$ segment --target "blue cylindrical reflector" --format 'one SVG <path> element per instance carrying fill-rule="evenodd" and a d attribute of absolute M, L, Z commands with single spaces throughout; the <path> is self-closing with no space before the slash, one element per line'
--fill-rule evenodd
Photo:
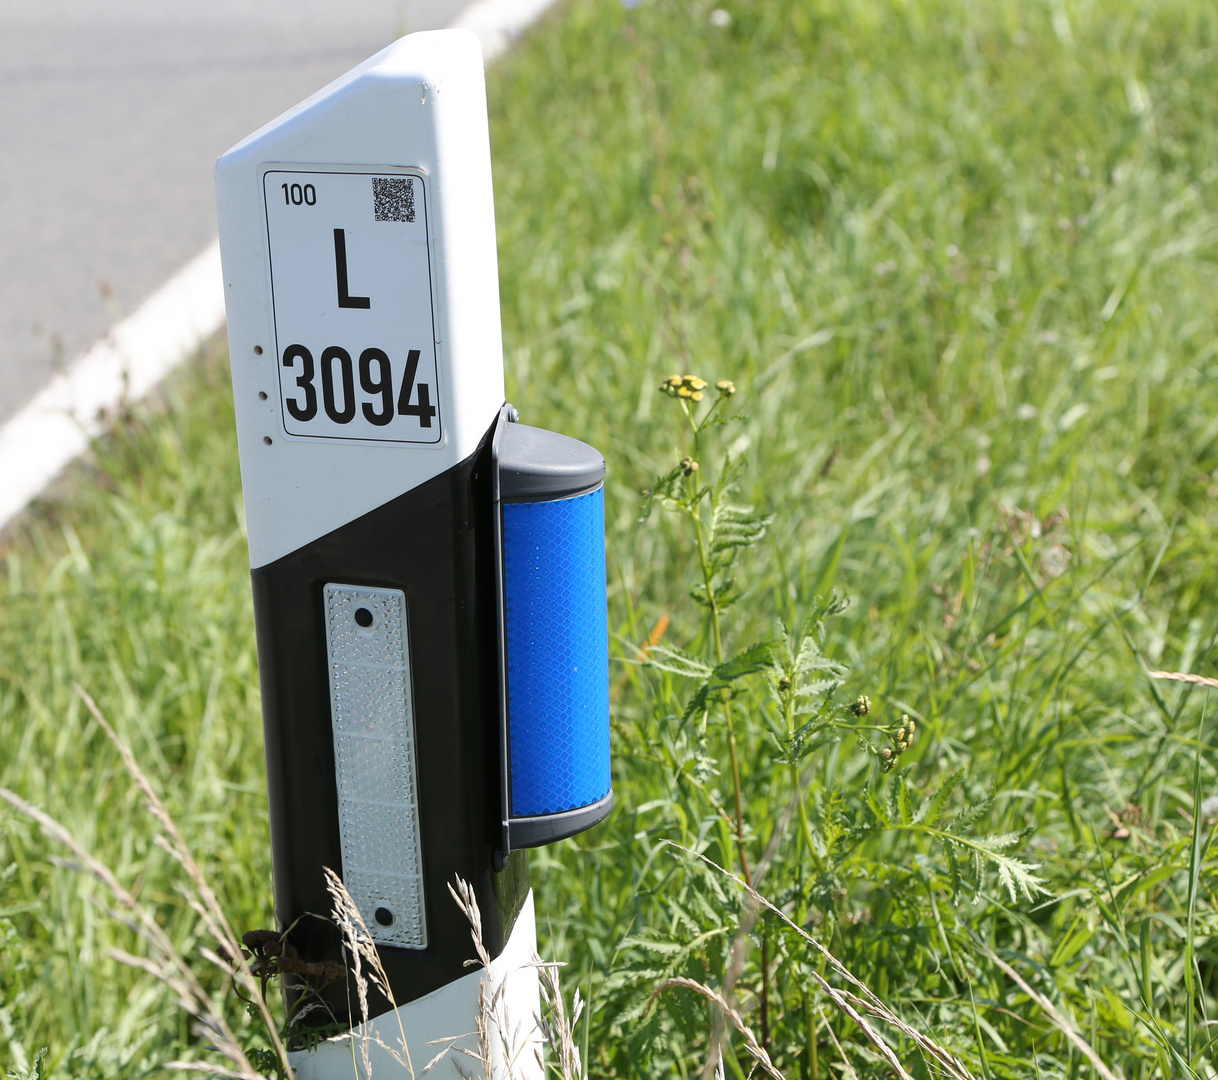
<path fill-rule="evenodd" d="M 604 530 L 604 487 L 579 496 L 546 501 L 503 504 L 505 621 L 511 776 L 511 811 L 513 818 L 552 814 L 587 806 L 607 796 L 610 790 L 607 605 Z"/>

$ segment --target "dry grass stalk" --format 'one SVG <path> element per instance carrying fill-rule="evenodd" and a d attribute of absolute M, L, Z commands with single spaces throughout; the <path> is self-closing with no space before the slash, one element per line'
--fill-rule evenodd
<path fill-rule="evenodd" d="M 725 1025 L 731 1016 L 739 1016 L 730 1004 L 734 997 L 735 985 L 743 972 L 749 949 L 749 937 L 756 922 L 758 909 L 750 897 L 746 897 L 745 910 L 730 953 L 721 991 L 709 1000 L 716 1004 L 718 999 L 722 999 L 726 1007 L 715 1011 L 712 1026 L 708 1057 L 702 1073 L 702 1080 L 709 1080 L 722 1069 L 722 1043 L 725 1032 Z M 652 993 L 652 1001 L 661 988 L 677 984 L 670 980 Z"/>
<path fill-rule="evenodd" d="M 453 1055 L 463 1055 L 479 1063 L 486 1078 L 499 1073 L 510 1080 L 513 1068 L 528 1040 L 513 1039 L 503 1007 L 503 991 L 507 979 L 493 980 L 490 957 L 484 942 L 480 912 L 471 886 L 459 878 L 449 889 L 471 926 L 471 934 L 477 959 L 466 962 L 467 966 L 482 966 L 485 974 L 480 986 L 475 1031 L 430 1040 L 428 1045 L 441 1047 L 416 1075 L 397 1003 L 370 932 L 356 904 L 338 875 L 325 867 L 326 884 L 333 903 L 333 915 L 350 957 L 349 969 L 356 988 L 361 1018 L 358 1028 L 334 1041 L 351 1038 L 353 1056 L 358 1052 L 359 1060 L 353 1062 L 357 1070 L 362 1066 L 364 1077 L 371 1078 L 373 1070 L 371 1052 L 373 1045 L 386 1052 L 413 1079 L 421 1080 L 446 1058 L 452 1057 L 455 1068 L 465 1077 L 472 1076 Z M 398 1047 L 389 1046 L 373 1026 L 369 1015 L 368 990 L 371 985 L 389 1001 L 398 1025 Z M 476 1035 L 477 1051 L 459 1044 L 461 1040 Z M 495 1050 L 502 1052 L 503 1070 L 495 1069 Z"/>
<path fill-rule="evenodd" d="M 366 1079 L 372 1077 L 371 1046 L 375 1045 L 390 1055 L 396 1063 L 407 1071 L 412 1080 L 416 1077 L 400 1014 L 390 983 L 371 935 L 357 905 L 341 880 L 329 867 L 323 867 L 325 882 L 333 903 L 333 915 L 350 956 L 350 971 L 356 986 L 361 1018 L 358 1028 L 347 1036 L 353 1039 L 353 1052 L 358 1048 Z M 399 1049 L 389 1046 L 372 1027 L 368 1004 L 368 989 L 370 984 L 389 1001 L 399 1029 Z M 424 1076 L 448 1053 L 447 1048 L 430 1061 L 419 1075 Z"/>
<path fill-rule="evenodd" d="M 371 1047 L 375 1046 L 384 1051 L 415 1080 L 416 1076 L 397 1004 L 374 942 L 356 904 L 339 877 L 331 869 L 325 868 L 326 884 L 333 902 L 333 914 L 351 958 L 350 971 L 355 983 L 361 1018 L 358 1028 L 342 1038 L 351 1038 L 365 1077 L 372 1077 Z M 496 986 L 491 976 L 490 958 L 483 939 L 480 913 L 471 885 L 458 878 L 455 887 L 449 886 L 454 899 L 469 921 L 477 959 L 465 963 L 483 967 L 486 973 L 480 985 L 475 1031 L 431 1039 L 428 1045 L 441 1047 L 417 1074 L 419 1080 L 450 1056 L 458 1072 L 467 1077 L 471 1076 L 453 1055 L 463 1055 L 479 1063 L 486 1078 L 492 1075 L 496 1032 L 509 1076 L 516 1056 L 508 1038 L 508 1025 L 502 1009 L 502 981 Z M 368 989 L 371 985 L 389 1001 L 398 1024 L 398 1048 L 388 1045 L 372 1025 L 368 1005 Z M 472 1034 L 476 1036 L 479 1047 L 474 1051 L 459 1042 Z"/>
<path fill-rule="evenodd" d="M 750 935 L 759 915 L 759 906 L 755 898 L 771 864 L 776 857 L 802 799 L 802 794 L 813 768 L 809 766 L 800 777 L 796 795 L 789 801 L 772 832 L 768 845 L 754 872 L 753 883 L 746 892 L 744 913 L 730 952 L 721 995 L 729 1004 L 733 999 L 734 989 L 743 971 L 750 946 Z M 708 1058 L 702 1074 L 702 1080 L 711 1080 L 722 1076 L 724 1067 L 721 1043 L 723 1038 L 727 1017 L 716 1009 L 711 1035 Z M 728 824 L 733 825 L 730 817 L 720 806 L 720 813 Z M 845 1069 L 852 1071 L 850 1064 L 843 1055 Z M 843 1053 L 839 1044 L 834 1040 L 839 1053 Z"/>
<path fill-rule="evenodd" d="M 547 1044 L 555 1055 L 562 1080 L 584 1080 L 585 1076 L 579 1050 L 574 1037 L 574 1030 L 584 1009 L 584 1003 L 577 987 L 574 995 L 571 1016 L 567 1016 L 559 976 L 559 964 L 546 964 L 535 958 L 539 972 L 541 992 L 544 1005 L 543 1015 L 537 1017 L 537 1024 Z"/>
<path fill-rule="evenodd" d="M 678 844 L 671 845 L 701 860 L 720 873 L 734 881 L 761 906 L 771 911 L 785 924 L 801 936 L 826 962 L 832 970 L 857 989 L 858 993 L 833 986 L 813 968 L 810 973 L 817 984 L 843 1014 L 849 1017 L 902 1080 L 913 1080 L 885 1039 L 867 1020 L 863 1014 L 867 1013 L 899 1031 L 914 1042 L 928 1059 L 953 1080 L 976 1080 L 976 1078 L 954 1054 L 904 1021 L 815 938 L 792 920 L 782 910 L 740 878 L 700 853 Z"/>
<path fill-rule="evenodd" d="M 1218 679 L 1211 678 L 1190 673 L 1159 671 L 1148 671 L 1147 673 L 1150 678 L 1157 680 L 1181 682 L 1213 688 L 1218 688 Z"/>
<path fill-rule="evenodd" d="M 822 1009 L 818 1008 L 817 1012 L 825 1026 L 830 1038 L 842 1061 L 845 1077 L 849 1080 L 858 1080 L 858 1076 L 827 1019 Z"/>
<path fill-rule="evenodd" d="M 750 936 L 759 914 L 759 908 L 752 895 L 746 894 L 744 913 L 731 949 L 721 992 L 722 999 L 730 1003 L 733 999 L 735 986 L 744 970 L 750 946 Z M 776 855 L 799 805 L 809 769 L 801 776 L 797 795 L 788 802 L 773 831 L 766 849 L 754 872 L 752 889 L 759 889 Z M 721 1075 L 724 1067 L 721 1043 L 725 1032 L 726 1014 L 717 1009 L 714 1017 L 707 1061 L 702 1074 L 702 1080 L 710 1080 Z M 724 812 L 724 817 L 731 825 L 731 820 Z"/>
<path fill-rule="evenodd" d="M 505 993 L 510 972 L 505 972 L 497 980 L 491 966 L 492 961 L 484 941 L 480 911 L 473 888 L 469 883 L 458 877 L 448 886 L 450 893 L 470 924 L 476 959 L 466 961 L 466 966 L 480 966 L 484 972 L 480 987 L 476 1027 L 478 1050 L 476 1054 L 463 1047 L 453 1045 L 455 1051 L 469 1055 L 480 1062 L 485 1077 L 499 1076 L 504 1080 L 511 1080 L 516 1066 L 529 1046 L 528 1032 L 522 1030 L 520 1021 L 513 1027 L 505 1006 Z M 548 966 L 534 958 L 532 966 L 538 966 L 544 972 Z M 501 1062 L 495 1063 L 496 1051 L 501 1057 Z M 535 1021 L 540 1025 L 540 1018 L 526 1018 Z M 539 1069 L 543 1065 L 538 1058 Z"/>
<path fill-rule="evenodd" d="M 471 885 L 458 876 L 453 884 L 448 885 L 449 892 L 470 924 L 472 938 L 477 959 L 465 961 L 466 966 L 482 966 L 484 973 L 479 989 L 478 1007 L 475 1020 L 478 1048 L 476 1059 L 482 1064 L 484 1077 L 491 1077 L 493 1067 L 492 1030 L 498 992 L 490 988 L 492 981 L 490 956 L 484 942 L 480 911 Z"/>
<path fill-rule="evenodd" d="M 717 1007 L 721 1015 L 728 1019 L 745 1040 L 745 1048 L 765 1072 L 776 1080 L 786 1080 L 785 1076 L 773 1064 L 767 1052 L 758 1042 L 753 1032 L 724 996 L 696 980 L 678 976 L 669 979 L 659 985 L 652 993 L 653 999 L 664 990 L 678 987 L 692 989 L 701 995 Z M 718 1073 L 722 1068 L 722 1052 L 719 1048 L 715 1069 Z"/>
<path fill-rule="evenodd" d="M 143 796 L 146 808 L 167 834 L 155 836 L 153 841 L 180 864 L 195 889 L 195 895 L 182 891 L 189 905 L 231 961 L 208 949 L 201 950 L 203 956 L 227 974 L 233 974 L 257 1004 L 274 1049 L 289 1079 L 294 1076 L 286 1051 L 255 976 L 249 967 L 240 944 L 214 892 L 173 820 L 128 746 L 120 739 L 88 692 L 77 684 L 75 690 L 121 756 L 125 767 Z"/>
<path fill-rule="evenodd" d="M 205 1062 L 169 1061 L 165 1068 L 240 1077 L 244 1080 L 263 1080 L 262 1074 L 253 1068 L 224 1016 L 219 1002 L 205 989 L 192 968 L 155 917 L 119 880 L 110 868 L 92 855 L 69 831 L 45 812 L 4 787 L 0 787 L 0 797 L 39 826 L 45 837 L 69 850 L 76 860 L 74 868 L 92 875 L 109 893 L 118 907 L 110 913 L 145 941 L 149 955 L 140 957 L 121 949 L 111 949 L 110 956 L 118 962 L 143 971 L 165 984 L 176 996 L 180 1007 L 195 1017 L 194 1034 L 213 1041 L 215 1049 L 230 1062 L 225 1068 Z M 202 955 L 227 975 L 237 978 L 262 1008 L 267 1027 L 287 1077 L 294 1077 L 281 1041 L 239 945 L 213 891 L 165 807 L 128 748 L 107 721 L 90 695 L 78 685 L 75 690 L 116 748 L 143 798 L 146 809 L 163 830 L 153 840 L 183 868 L 192 888 L 181 890 L 189 905 L 221 949 L 234 959 L 228 963 L 216 950 L 202 949 Z"/>
<path fill-rule="evenodd" d="M 1103 1080 L 1118 1080 L 1110 1068 L 1106 1065 L 1092 1046 L 1083 1039 L 1074 1026 L 1053 1004 L 1049 999 L 1032 988 L 1015 969 L 979 942 L 974 942 L 979 950 L 1019 986 L 1041 1009 L 1049 1019 L 1065 1036 L 1092 1064 Z"/>

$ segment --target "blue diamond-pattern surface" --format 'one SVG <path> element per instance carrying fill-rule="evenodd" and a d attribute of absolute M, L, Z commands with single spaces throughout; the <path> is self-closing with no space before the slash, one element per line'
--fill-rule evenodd
<path fill-rule="evenodd" d="M 503 505 L 507 669 L 513 817 L 551 814 L 589 805 L 610 793 L 607 600 L 604 531 L 604 496 L 602 488 L 579 497 L 543 502 Z"/>

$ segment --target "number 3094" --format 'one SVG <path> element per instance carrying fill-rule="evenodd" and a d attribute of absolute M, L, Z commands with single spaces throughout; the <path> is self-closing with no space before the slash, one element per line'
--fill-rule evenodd
<path fill-rule="evenodd" d="M 417 383 L 417 402 L 413 403 L 420 350 L 410 349 L 406 359 L 405 370 L 395 402 L 393 363 L 382 349 L 370 348 L 361 351 L 356 365 L 348 351 L 337 345 L 323 349 L 317 364 L 309 348 L 295 343 L 283 352 L 282 367 L 293 369 L 296 375 L 297 396 L 285 400 L 288 413 L 299 422 L 311 422 L 318 414 L 317 378 L 320 373 L 321 405 L 326 415 L 335 423 L 345 425 L 355 418 L 358 404 L 364 418 L 373 425 L 382 427 L 391 423 L 395 415 L 417 417 L 422 428 L 430 428 L 437 411 L 430 399 L 430 389 L 427 383 Z M 355 387 L 357 368 L 360 389 L 367 398 L 357 403 Z"/>

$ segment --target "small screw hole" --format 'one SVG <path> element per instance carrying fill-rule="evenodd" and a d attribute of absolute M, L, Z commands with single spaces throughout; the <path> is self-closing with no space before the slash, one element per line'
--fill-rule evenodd
<path fill-rule="evenodd" d="M 272 438 L 269 436 L 264 436 L 263 440 L 266 445 L 272 445 Z"/>
<path fill-rule="evenodd" d="M 359 626 L 366 628 L 371 626 L 373 622 L 373 615 L 370 610 L 365 607 L 359 607 L 354 614 L 354 619 Z"/>
<path fill-rule="evenodd" d="M 268 394 L 264 391 L 259 391 L 258 396 L 260 400 L 267 400 Z"/>
<path fill-rule="evenodd" d="M 254 353 L 257 355 L 262 355 L 264 349 L 260 346 L 256 345 L 254 348 Z"/>
<path fill-rule="evenodd" d="M 378 924 L 388 927 L 394 922 L 394 918 L 393 913 L 387 908 L 382 906 L 375 909 L 374 916 Z"/>

